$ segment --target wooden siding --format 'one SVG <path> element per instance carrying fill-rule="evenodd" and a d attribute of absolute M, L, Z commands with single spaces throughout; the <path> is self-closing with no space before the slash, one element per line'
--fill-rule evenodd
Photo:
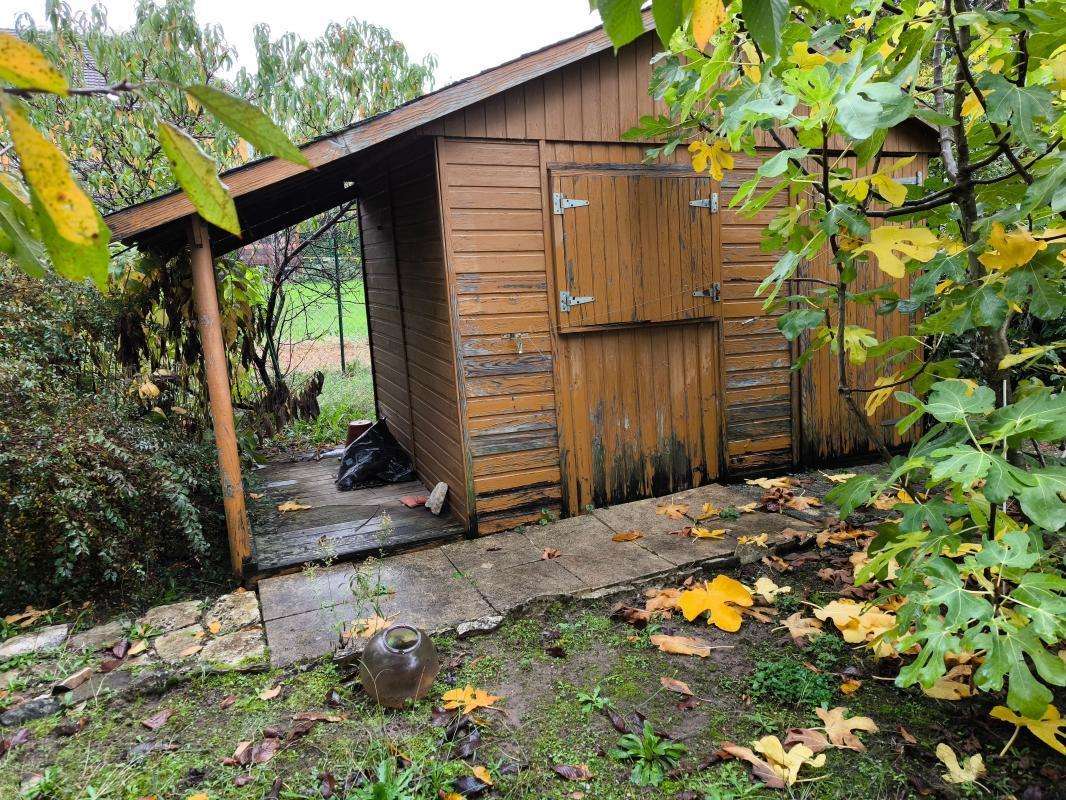
<path fill-rule="evenodd" d="M 650 31 L 616 53 L 608 49 L 535 78 L 422 126 L 418 132 L 439 136 L 514 140 L 607 143 L 620 141 L 622 133 L 637 125 L 641 116 L 666 112 L 665 104 L 652 99 L 648 92 L 653 70 L 652 59 L 661 48 L 656 34 Z M 886 139 L 885 153 L 936 152 L 933 134 L 916 123 L 909 123 L 892 130 Z M 757 144 L 761 147 L 777 147 L 769 133 L 758 133 Z M 842 139 L 829 142 L 834 149 L 844 147 Z"/>
<path fill-rule="evenodd" d="M 448 284 L 445 268 L 434 142 L 422 138 L 389 163 L 388 171 L 359 177 L 360 188 L 370 198 L 361 203 L 367 283 L 367 304 L 378 410 L 387 420 L 396 438 L 412 456 L 418 475 L 428 487 L 442 480 L 450 485 L 449 508 L 465 525 L 470 522 L 466 458 L 461 424 Z"/>
<path fill-rule="evenodd" d="M 544 508 L 557 514 L 560 506 L 560 481 L 552 350 L 549 327 L 542 177 L 539 148 L 536 144 L 442 140 L 437 143 L 449 278 L 454 288 L 454 312 L 458 338 L 459 367 L 464 389 L 462 401 L 478 533 L 490 533 L 536 519 Z"/>
<path fill-rule="evenodd" d="M 776 327 L 776 318 L 781 312 L 768 313 L 762 309 L 764 299 L 754 296 L 759 283 L 769 273 L 780 254 L 763 252 L 760 245 L 762 231 L 769 220 L 789 202 L 786 194 L 779 195 L 756 217 L 747 219 L 727 207 L 738 187 L 752 177 L 761 159 L 737 155 L 734 169 L 725 173 L 721 186 L 719 223 L 721 232 L 723 316 L 722 337 L 722 356 L 724 376 L 724 418 L 726 467 L 733 472 L 790 464 L 793 458 L 793 381 L 790 346 Z"/>
<path fill-rule="evenodd" d="M 844 403 L 838 392 L 837 356 L 826 348 L 817 353 L 804 369 L 802 377 L 802 419 L 801 456 L 806 463 L 817 463 L 840 457 L 873 452 L 877 449 L 868 438 L 864 429 Z M 909 317 L 901 314 L 877 315 L 875 305 L 851 304 L 847 312 L 848 322 L 872 330 L 879 341 L 910 333 Z M 888 446 L 895 447 L 914 439 L 916 427 L 904 439 L 895 433 L 894 422 L 912 410 L 891 398 L 878 411 L 871 420 Z M 887 284 L 899 293 L 906 293 L 907 279 L 894 280 L 880 271 L 872 262 L 860 266 L 857 280 L 850 290 L 854 292 L 869 291 Z M 869 387 L 884 370 L 883 362 L 875 361 L 869 365 L 848 367 L 849 385 Z M 835 281 L 836 275 L 826 251 L 803 266 L 802 275 Z M 898 177 L 913 177 L 919 172 L 928 175 L 928 158 L 920 154 L 915 160 L 894 173 Z M 856 175 L 871 174 L 872 165 L 857 169 L 854 158 L 846 158 L 842 165 L 855 171 Z M 855 394 L 860 407 L 864 407 L 868 394 Z M 800 340 L 806 346 L 807 336 Z M 904 384 L 899 390 L 909 390 Z"/>

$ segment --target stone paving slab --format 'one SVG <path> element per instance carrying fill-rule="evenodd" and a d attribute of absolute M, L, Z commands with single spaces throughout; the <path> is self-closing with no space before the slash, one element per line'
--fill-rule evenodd
<path fill-rule="evenodd" d="M 648 499 L 602 509 L 543 526 L 535 526 L 354 565 L 343 564 L 264 579 L 258 586 L 271 662 L 276 666 L 324 656 L 344 646 L 342 632 L 379 611 L 385 618 L 419 626 L 432 633 L 459 630 L 490 630 L 505 614 L 537 598 L 580 595 L 694 569 L 705 563 L 735 563 L 739 537 L 769 533 L 769 545 L 782 544 L 781 530 L 809 526 L 791 515 L 749 512 L 734 520 L 711 520 L 709 526 L 728 530 L 724 539 L 695 539 L 676 533 L 688 523 L 655 513 L 665 502 L 684 503 L 697 515 L 706 501 L 720 509 L 756 501 L 763 493 L 758 487 L 712 484 L 661 498 Z M 634 541 L 613 542 L 614 534 L 633 529 L 644 534 Z M 348 652 L 358 652 L 358 636 L 347 644 Z M 547 549 L 553 557 L 541 558 Z"/>

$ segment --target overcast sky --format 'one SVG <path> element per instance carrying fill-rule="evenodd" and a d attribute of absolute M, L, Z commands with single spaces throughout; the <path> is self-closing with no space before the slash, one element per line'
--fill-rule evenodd
<path fill-rule="evenodd" d="M 389 28 L 417 59 L 430 52 L 438 57 L 436 88 L 599 24 L 598 16 L 589 13 L 587 0 L 539 0 L 527 3 L 498 0 L 197 0 L 197 14 L 201 20 L 222 25 L 227 38 L 237 49 L 246 64 L 252 55 L 251 28 L 260 21 L 270 24 L 274 37 L 290 30 L 306 38 L 319 35 L 330 21 L 354 17 Z M 0 0 L 0 26 L 11 26 L 17 13 L 28 10 L 41 24 L 44 17 L 44 0 Z M 113 28 L 120 29 L 132 21 L 136 0 L 103 0 Z M 93 0 L 67 0 L 74 9 L 90 8 Z"/>

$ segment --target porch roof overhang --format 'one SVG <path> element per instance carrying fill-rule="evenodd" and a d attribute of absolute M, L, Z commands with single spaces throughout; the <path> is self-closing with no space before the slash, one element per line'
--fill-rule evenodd
<path fill-rule="evenodd" d="M 212 254 L 217 256 L 309 218 L 356 197 L 357 188 L 351 180 L 357 164 L 385 155 L 391 143 L 423 126 L 470 105 L 613 46 L 601 26 L 527 54 L 417 98 L 387 112 L 360 121 L 348 127 L 308 142 L 300 148 L 311 165 L 311 169 L 272 157 L 256 160 L 221 174 L 235 201 L 243 235 L 241 239 L 217 228 L 210 228 Z M 166 253 L 175 251 L 186 244 L 187 218 L 196 211 L 185 192 L 178 190 L 114 212 L 105 218 L 114 239 L 128 245 Z M 651 31 L 653 23 L 650 11 L 643 13 L 644 28 Z"/>

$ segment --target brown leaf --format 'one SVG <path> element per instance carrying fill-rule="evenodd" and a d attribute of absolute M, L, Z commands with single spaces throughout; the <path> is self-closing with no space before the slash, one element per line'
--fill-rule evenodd
<path fill-rule="evenodd" d="M 553 548 L 549 548 L 545 547 L 540 557 L 540 560 L 551 560 L 559 557 L 563 554 L 558 550 Z"/>
<path fill-rule="evenodd" d="M 691 655 L 705 658 L 709 656 L 712 646 L 707 642 L 690 637 L 674 635 L 657 634 L 650 637 L 650 642 L 664 652 L 679 655 Z"/>
<path fill-rule="evenodd" d="M 282 513 L 285 513 L 310 509 L 311 506 L 302 504 L 296 501 L 290 500 L 277 505 L 277 510 Z"/>
<path fill-rule="evenodd" d="M 904 726 L 900 725 L 898 727 L 898 732 L 905 743 L 913 745 L 917 745 L 918 741 Z"/>
<path fill-rule="evenodd" d="M 282 691 L 282 685 L 278 685 L 274 687 L 266 689 L 258 693 L 258 697 L 262 700 L 267 701 L 277 698 Z"/>
<path fill-rule="evenodd" d="M 589 780 L 594 776 L 587 765 L 582 763 L 577 765 L 561 764 L 553 765 L 552 768 L 555 773 L 566 780 L 575 781 L 582 781 Z"/>
<path fill-rule="evenodd" d="M 620 733 L 629 733 L 629 727 L 622 716 L 610 706 L 603 708 L 603 712 L 613 727 Z"/>
<path fill-rule="evenodd" d="M 692 696 L 693 692 L 687 683 L 671 677 L 665 676 L 660 676 L 660 683 L 666 690 L 687 696 Z"/>
<path fill-rule="evenodd" d="M 811 496 L 801 495 L 797 495 L 785 501 L 784 505 L 791 509 L 799 511 L 807 511 L 813 508 L 821 507 L 822 503 L 819 499 Z"/>
<path fill-rule="evenodd" d="M 793 566 L 777 555 L 770 555 L 764 557 L 761 559 L 762 563 L 770 567 L 779 573 L 783 573 L 791 570 Z"/>
<path fill-rule="evenodd" d="M 141 721 L 142 726 L 152 731 L 156 731 L 163 727 L 175 712 L 171 709 L 165 708 L 159 711 L 155 714 Z"/>
<path fill-rule="evenodd" d="M 55 685 L 52 690 L 52 694 L 62 694 L 72 690 L 83 684 L 91 677 L 95 670 L 92 666 L 87 666 L 77 671 Z"/>
<path fill-rule="evenodd" d="M 265 739 L 259 744 L 252 747 L 249 756 L 250 763 L 262 764 L 271 760 L 281 746 L 281 740 L 274 738 Z"/>
<path fill-rule="evenodd" d="M 827 738 L 821 731 L 809 728 L 790 728 L 783 742 L 786 749 L 791 747 L 795 744 L 805 744 L 812 752 L 816 754 L 829 748 L 830 744 Z"/>
<path fill-rule="evenodd" d="M 623 621 L 639 629 L 646 627 L 652 616 L 651 612 L 643 609 L 634 608 L 623 604 L 619 604 L 612 609 L 610 613 L 611 618 Z"/>
<path fill-rule="evenodd" d="M 237 695 L 231 694 L 222 698 L 218 705 L 218 709 L 224 709 L 228 708 L 234 704 L 237 699 Z"/>
<path fill-rule="evenodd" d="M 31 736 L 29 729 L 25 728 L 19 728 L 12 736 L 0 738 L 0 756 L 2 756 L 11 750 L 26 743 L 30 740 Z"/>
<path fill-rule="evenodd" d="M 612 542 L 628 542 L 643 538 L 644 534 L 642 532 L 635 530 L 630 530 L 617 533 L 612 536 Z"/>
<path fill-rule="evenodd" d="M 849 678 L 840 685 L 839 689 L 843 694 L 848 695 L 854 694 L 861 686 L 862 682 L 853 678 Z"/>
<path fill-rule="evenodd" d="M 849 710 L 843 706 L 828 710 L 816 707 L 815 712 L 823 722 L 825 730 L 830 741 L 835 747 L 843 749 L 850 749 L 862 752 L 866 749 L 855 733 L 861 731 L 876 733 L 879 729 L 872 719 L 860 716 L 845 718 L 845 713 Z"/>
<path fill-rule="evenodd" d="M 67 720 L 57 725 L 53 730 L 56 735 L 65 736 L 71 736 L 75 735 L 86 727 L 89 721 L 89 717 L 81 717 L 74 720 Z"/>
<path fill-rule="evenodd" d="M 677 520 L 684 519 L 690 509 L 688 505 L 669 502 L 661 505 L 656 508 L 656 514 L 665 516 L 670 519 Z"/>
<path fill-rule="evenodd" d="M 785 789 L 785 783 L 773 770 L 767 762 L 759 757 L 750 749 L 731 742 L 724 742 L 719 750 L 732 757 L 747 761 L 752 767 L 752 774 L 769 788 Z"/>

